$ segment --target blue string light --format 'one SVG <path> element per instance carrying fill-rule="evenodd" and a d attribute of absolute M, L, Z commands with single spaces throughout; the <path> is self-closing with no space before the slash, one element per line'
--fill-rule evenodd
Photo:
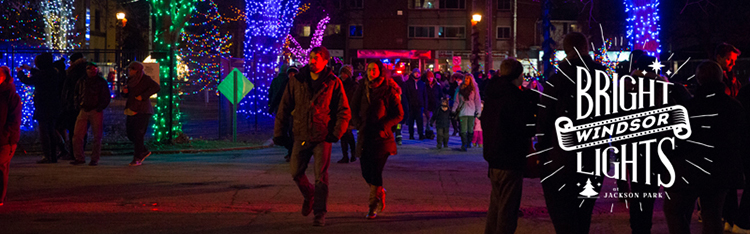
<path fill-rule="evenodd" d="M 247 98 L 240 102 L 238 112 L 247 116 L 259 115 L 269 117 L 273 116 L 267 113 L 268 93 L 269 87 L 271 81 L 275 75 L 275 69 L 279 64 L 282 48 L 288 33 L 293 25 L 293 20 L 298 10 L 300 0 L 246 0 L 247 29 L 245 33 L 244 50 L 245 64 L 244 64 L 246 76 L 255 86 Z"/>
<path fill-rule="evenodd" d="M 661 29 L 659 23 L 660 20 L 658 7 L 660 4 L 659 0 L 624 0 L 625 10 L 628 13 L 626 33 L 629 40 L 629 46 L 634 49 L 638 49 L 642 50 L 651 56 L 657 56 L 661 53 L 661 49 L 659 35 Z"/>

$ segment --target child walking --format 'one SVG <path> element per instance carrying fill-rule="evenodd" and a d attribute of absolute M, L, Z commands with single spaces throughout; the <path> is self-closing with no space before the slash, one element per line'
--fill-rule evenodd
<path fill-rule="evenodd" d="M 474 133 L 472 143 L 475 147 L 477 147 L 481 148 L 483 145 L 483 139 L 481 123 L 480 119 L 477 116 L 474 121 Z M 484 102 L 482 101 L 481 109 L 483 110 Z"/>
<path fill-rule="evenodd" d="M 436 123 L 438 124 L 435 126 L 437 133 L 437 148 L 442 149 L 443 147 L 447 148 L 449 137 L 449 131 L 451 124 L 451 120 L 449 106 L 449 99 L 442 99 L 441 103 L 441 107 L 435 112 L 430 120 L 430 124 L 432 127 Z"/>

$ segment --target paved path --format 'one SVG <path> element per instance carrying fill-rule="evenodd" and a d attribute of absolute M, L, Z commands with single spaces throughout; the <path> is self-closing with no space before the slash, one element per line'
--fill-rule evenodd
<path fill-rule="evenodd" d="M 342 155 L 337 143 L 334 147 L 330 172 L 330 195 L 326 228 L 312 227 L 312 216 L 304 217 L 299 214 L 302 198 L 290 177 L 289 170 L 282 157 L 285 152 L 282 148 L 203 154 L 155 155 L 147 159 L 142 167 L 128 167 L 129 156 L 105 156 L 97 167 L 71 165 L 64 163 L 49 165 L 33 164 L 38 157 L 22 156 L 12 159 L 8 201 L 0 209 L 0 233 L 215 233 L 219 234 L 238 233 L 483 233 L 490 186 L 486 175 L 487 167 L 481 156 L 481 149 L 472 148 L 467 152 L 434 149 L 433 141 L 405 141 L 399 155 L 390 157 L 384 173 L 385 186 L 388 191 L 386 211 L 375 220 L 365 220 L 368 187 L 360 175 L 359 164 L 335 164 Z M 519 221 L 518 233 L 553 233 L 538 179 L 525 179 L 521 210 L 524 215 Z M 624 203 L 609 199 L 599 199 L 593 220 L 591 233 L 630 233 L 627 211 Z M 660 201 L 654 216 L 654 233 L 667 233 Z M 454 147 L 459 145 L 457 137 L 452 137 L 451 143 Z M 605 181 L 605 189 L 611 189 L 613 181 Z M 694 219 L 694 233 L 702 226 Z"/>

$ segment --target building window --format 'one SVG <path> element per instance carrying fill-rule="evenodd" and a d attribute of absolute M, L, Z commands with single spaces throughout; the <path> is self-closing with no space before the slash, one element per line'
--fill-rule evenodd
<path fill-rule="evenodd" d="M 364 0 L 348 0 L 349 2 L 349 7 L 354 8 L 363 8 L 363 4 Z"/>
<path fill-rule="evenodd" d="M 331 24 L 327 25 L 324 35 L 327 36 L 339 34 L 341 33 L 341 25 L 335 24 Z"/>
<path fill-rule="evenodd" d="M 414 4 L 414 9 L 435 9 L 439 6 L 436 5 L 436 0 L 413 0 Z"/>
<path fill-rule="evenodd" d="M 498 3 L 498 10 L 511 10 L 511 0 L 499 0 Z"/>
<path fill-rule="evenodd" d="M 303 25 L 300 29 L 299 36 L 304 37 L 309 37 L 311 34 L 311 26 L 307 25 Z"/>
<path fill-rule="evenodd" d="M 444 9 L 465 9 L 465 0 L 440 0 L 439 4 L 439 8 Z"/>
<path fill-rule="evenodd" d="M 497 30 L 497 39 L 510 39 L 511 36 L 510 31 L 510 27 L 498 27 Z"/>
<path fill-rule="evenodd" d="M 95 17 L 95 22 L 93 26 L 92 27 L 97 30 L 94 31 L 104 31 L 99 29 L 101 28 L 100 23 L 101 14 L 100 10 L 95 10 L 95 14 L 94 19 Z"/>
<path fill-rule="evenodd" d="M 445 26 L 446 27 L 441 26 L 438 33 L 438 37 L 443 38 L 464 38 L 465 36 L 465 27 Z"/>
<path fill-rule="evenodd" d="M 409 37 L 412 38 L 435 38 L 435 27 L 433 26 L 410 26 L 409 29 Z"/>
<path fill-rule="evenodd" d="M 352 37 L 362 37 L 363 35 L 363 30 L 362 25 L 350 25 L 349 30 L 349 36 Z"/>

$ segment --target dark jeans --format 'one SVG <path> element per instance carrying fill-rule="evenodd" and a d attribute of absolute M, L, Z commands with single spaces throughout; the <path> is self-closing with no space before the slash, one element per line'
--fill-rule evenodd
<path fill-rule="evenodd" d="M 723 204 L 727 193 L 727 189 L 666 189 L 665 191 L 671 199 L 664 199 L 664 212 L 670 234 L 689 234 L 691 217 L 695 206 L 696 199 L 700 197 L 701 209 L 701 214 L 703 222 L 702 234 L 708 234 L 712 233 L 719 234 L 723 233 L 723 222 L 721 217 Z"/>
<path fill-rule="evenodd" d="M 425 127 L 427 132 L 428 131 L 431 130 L 429 123 L 431 118 L 432 118 L 433 114 L 434 114 L 433 111 L 430 111 L 425 109 L 423 116 L 424 116 L 424 122 L 427 123 Z"/>
<path fill-rule="evenodd" d="M 353 134 L 353 130 L 347 130 L 341 138 L 341 145 L 343 157 L 344 159 L 348 159 L 349 151 L 351 148 L 351 157 L 353 158 L 355 157 L 356 147 L 355 138 Z"/>
<path fill-rule="evenodd" d="M 450 136 L 449 128 L 436 128 L 437 132 L 437 143 L 439 147 L 441 144 L 445 147 L 447 147 L 449 138 Z"/>
<path fill-rule="evenodd" d="M 373 150 L 363 150 L 362 154 L 360 158 L 360 163 L 363 177 L 367 183 L 372 185 L 379 186 L 383 186 L 382 173 L 387 160 L 390 155 L 388 154 L 383 155 L 383 154 L 377 155 L 377 149 Z"/>
<path fill-rule="evenodd" d="M 745 187 L 742 193 L 741 199 L 738 206 L 737 189 L 730 189 L 727 194 L 723 210 L 723 216 L 725 221 L 738 226 L 744 229 L 750 229 L 750 183 L 746 183 Z M 747 191 L 749 193 L 744 193 Z"/>
<path fill-rule="evenodd" d="M 37 120 L 38 124 L 38 128 L 40 140 L 44 154 L 44 157 L 52 161 L 57 161 L 57 146 L 61 144 L 61 138 L 56 130 L 55 125 L 56 120 L 52 119 L 46 120 Z"/>
<path fill-rule="evenodd" d="M 603 177 L 590 177 L 583 175 L 570 173 L 560 174 L 566 170 L 575 170 L 575 165 L 566 165 L 563 169 L 556 174 L 546 177 L 557 168 L 547 171 L 542 171 L 542 178 L 548 178 L 542 184 L 546 205 L 556 233 L 561 233 L 584 234 L 589 233 L 592 214 L 596 199 L 583 198 L 579 198 L 582 189 L 574 185 L 578 183 L 584 184 L 590 178 L 593 186 L 602 182 Z M 601 190 L 601 186 L 595 186 L 594 189 L 597 193 Z"/>
<path fill-rule="evenodd" d="M 650 198 L 643 197 L 637 198 L 628 199 L 630 204 L 630 225 L 633 234 L 651 233 L 653 213 L 655 198 Z M 645 193 L 658 193 L 660 187 L 654 184 L 650 185 L 645 184 L 644 180 L 639 180 L 639 182 L 630 183 L 631 191 L 638 194 L 642 195 Z M 652 183 L 657 180 L 652 178 Z"/>
<path fill-rule="evenodd" d="M 4 145 L 0 147 L 0 174 L 2 174 L 2 178 L 0 186 L 2 190 L 0 193 L 0 203 L 4 203 L 6 197 L 7 189 L 9 174 L 9 167 L 11 159 L 15 152 L 17 145 Z"/>
<path fill-rule="evenodd" d="M 77 117 L 80 111 L 78 110 L 66 110 L 61 113 L 59 117 L 56 126 L 58 131 L 62 139 L 63 144 L 67 147 L 66 152 L 71 158 L 73 155 L 73 150 L 74 148 L 73 143 L 75 128 Z M 86 145 L 87 137 L 88 136 L 84 136 L 84 145 Z"/>
<path fill-rule="evenodd" d="M 408 126 L 410 137 L 411 138 L 415 137 L 414 136 L 414 122 L 416 121 L 418 133 L 419 136 L 422 137 L 424 136 L 424 130 L 423 113 L 423 109 L 419 107 L 410 107 L 410 111 L 407 122 L 406 123 Z"/>
<path fill-rule="evenodd" d="M 147 154 L 148 150 L 144 143 L 144 138 L 147 131 L 149 122 L 152 117 L 152 114 L 137 114 L 135 115 L 126 117 L 126 130 L 128 139 L 134 144 L 134 160 L 140 160 Z"/>
<path fill-rule="evenodd" d="M 88 111 L 81 110 L 77 118 L 74 134 L 73 149 L 74 154 L 77 161 L 85 161 L 84 148 L 84 138 L 88 129 L 88 125 L 90 124 L 94 135 L 92 147 L 91 161 L 97 161 L 100 159 L 101 149 L 101 143 L 103 131 L 103 112 L 97 112 L 96 110 Z"/>
<path fill-rule="evenodd" d="M 299 141 L 295 141 L 291 157 L 290 166 L 292 176 L 298 187 L 306 200 L 313 199 L 313 209 L 315 215 L 327 213 L 328 183 L 328 169 L 330 164 L 331 148 L 331 143 L 326 142 L 314 143 Z M 312 185 L 305 174 L 309 162 L 314 156 L 314 163 L 315 185 Z"/>
<path fill-rule="evenodd" d="M 490 168 L 488 174 L 492 184 L 492 188 L 490 200 L 490 204 L 488 210 L 485 234 L 510 234 L 514 233 L 517 227 L 518 213 L 520 206 L 522 194 L 523 172 L 519 170 L 503 170 Z"/>

